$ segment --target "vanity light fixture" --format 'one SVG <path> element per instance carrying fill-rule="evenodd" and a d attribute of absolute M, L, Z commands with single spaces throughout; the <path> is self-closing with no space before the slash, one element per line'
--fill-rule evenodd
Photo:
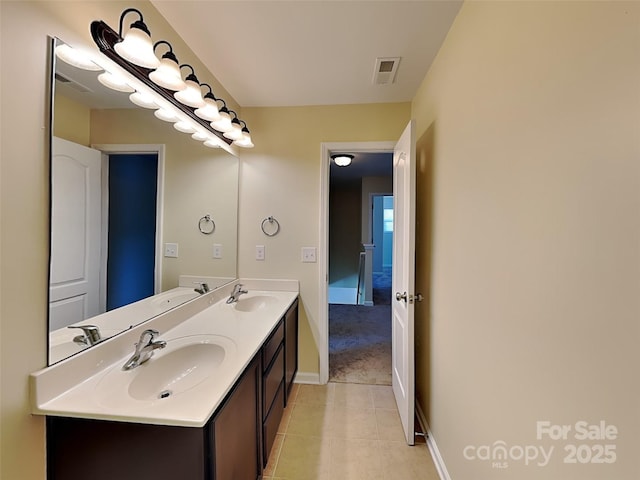
<path fill-rule="evenodd" d="M 216 99 L 209 84 L 203 83 L 199 86 L 206 87 L 210 90 L 203 96 L 204 106 L 196 109 L 194 113 L 199 117 L 210 122 L 220 120 L 220 114 L 217 106 Z"/>
<path fill-rule="evenodd" d="M 95 21 L 91 23 L 91 34 L 102 55 L 96 56 L 95 63 L 107 71 L 121 71 L 129 86 L 128 92 L 136 91 L 150 96 L 154 102 L 142 101 L 140 94 L 131 97 L 133 102 L 139 101 L 147 108 L 155 108 L 154 115 L 162 120 L 174 123 L 181 122 L 176 128 L 186 127 L 181 130 L 191 133 L 193 139 L 204 142 L 207 147 L 222 148 L 234 155 L 238 155 L 231 147 L 235 145 L 246 148 L 254 147 L 246 124 L 234 114 L 235 118 L 233 122 L 225 101 L 215 97 L 211 88 L 208 84 L 203 83 L 210 91 L 203 96 L 201 86 L 191 65 L 185 64 L 179 66 L 177 59 L 169 42 L 163 40 L 153 44 L 148 30 L 139 11 L 135 9 L 126 9 L 120 17 L 120 32 L 116 32 L 103 21 Z M 123 40 L 122 33 L 123 17 L 130 12 L 136 12 L 141 18 L 133 24 Z M 141 60 L 142 54 L 131 47 L 135 53 L 129 52 L 129 45 L 138 46 L 144 51 L 150 52 L 155 59 L 147 62 Z M 166 79 L 165 75 L 167 71 L 175 73 L 168 75 L 173 78 L 178 77 L 184 86 L 175 84 L 171 87 L 158 78 Z M 169 48 L 160 61 L 153 51 L 164 44 Z M 182 80 L 181 68 L 188 67 L 191 71 L 186 79 Z M 223 135 L 228 132 L 234 132 L 229 134 L 237 139 L 228 138 Z M 223 103 L 221 108 L 217 102 Z"/>
<path fill-rule="evenodd" d="M 174 122 L 180 121 L 175 113 L 165 108 L 160 108 L 154 112 L 154 115 L 159 119 L 168 122 L 176 123 Z"/>
<path fill-rule="evenodd" d="M 331 156 L 331 157 L 334 161 L 335 164 L 340 167 L 345 167 L 351 164 L 354 157 L 354 155 L 348 154 L 336 154 Z"/>
<path fill-rule="evenodd" d="M 123 39 L 114 45 L 115 51 L 124 59 L 138 66 L 153 69 L 157 68 L 161 62 L 155 56 L 150 32 L 145 23 L 141 12 L 134 8 L 129 8 L 124 10 L 120 17 L 118 35 Z M 124 18 L 129 12 L 134 12 L 138 14 L 140 18 L 129 26 L 130 28 L 124 37 L 122 35 Z"/>
<path fill-rule="evenodd" d="M 174 128 L 182 133 L 193 134 L 197 131 L 196 130 L 189 122 L 183 120 L 179 120 L 179 121 L 173 124 Z"/>
<path fill-rule="evenodd" d="M 185 78 L 185 88 L 173 94 L 177 100 L 186 105 L 195 108 L 199 108 L 205 105 L 200 86 L 200 84 L 195 74 L 195 72 L 192 66 L 188 64 L 183 64 L 179 68 L 187 67 L 191 69 L 191 73 Z"/>
<path fill-rule="evenodd" d="M 238 140 L 234 141 L 235 145 L 245 148 L 250 148 L 254 147 L 249 131 L 246 124 L 247 123 L 242 120 L 239 121 L 243 124 L 242 133 L 242 137 Z"/>
<path fill-rule="evenodd" d="M 142 92 L 136 91 L 129 96 L 130 101 L 135 104 L 143 108 L 152 109 L 158 109 L 159 105 L 155 101 L 152 96 Z"/>
<path fill-rule="evenodd" d="M 130 93 L 135 92 L 135 89 L 128 84 L 123 78 L 116 74 L 106 71 L 98 75 L 99 82 L 110 89 L 125 93 Z"/>
<path fill-rule="evenodd" d="M 73 48 L 66 44 L 61 44 L 55 47 L 55 52 L 56 56 L 68 64 L 81 69 L 91 71 L 101 71 L 102 68 L 81 52 L 77 49 Z"/>
<path fill-rule="evenodd" d="M 209 139 L 211 135 L 206 133 L 203 129 L 198 128 L 191 136 L 193 139 L 198 141 L 203 142 Z"/>
<path fill-rule="evenodd" d="M 225 101 L 221 99 L 215 99 L 223 103 L 223 107 L 219 109 L 219 119 L 211 122 L 211 126 L 215 129 L 221 132 L 226 132 L 230 131 L 232 127 L 231 122 L 231 117 L 230 112 L 227 107 Z"/>
<path fill-rule="evenodd" d="M 153 47 L 154 53 L 159 45 L 167 45 L 170 49 L 164 54 L 163 54 L 158 67 L 149 74 L 149 78 L 158 85 L 169 90 L 178 91 L 185 89 L 186 85 L 182 78 L 179 65 L 177 58 L 173 52 L 172 47 L 167 41 L 162 40 L 155 43 Z"/>
<path fill-rule="evenodd" d="M 229 113 L 234 115 L 231 121 L 231 128 L 226 132 L 222 135 L 227 138 L 234 141 L 240 140 L 242 137 L 242 126 L 237 116 L 236 112 L 230 110 Z"/>

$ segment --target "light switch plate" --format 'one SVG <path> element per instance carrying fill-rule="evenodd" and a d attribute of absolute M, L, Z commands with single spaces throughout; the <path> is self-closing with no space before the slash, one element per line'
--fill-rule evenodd
<path fill-rule="evenodd" d="M 315 263 L 317 260 L 316 248 L 314 247 L 302 247 L 301 259 L 303 263 Z"/>
<path fill-rule="evenodd" d="M 221 259 L 223 254 L 222 244 L 214 244 L 213 247 L 213 258 L 216 259 Z"/>
<path fill-rule="evenodd" d="M 178 244 L 176 243 L 165 243 L 164 255 L 165 257 L 176 258 L 178 257 Z"/>
<path fill-rule="evenodd" d="M 263 245 L 256 245 L 255 256 L 256 260 L 261 261 L 265 260 L 265 246 Z"/>

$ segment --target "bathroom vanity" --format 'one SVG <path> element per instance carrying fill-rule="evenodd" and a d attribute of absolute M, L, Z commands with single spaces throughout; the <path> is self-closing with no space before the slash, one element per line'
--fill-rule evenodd
<path fill-rule="evenodd" d="M 47 415 L 48 480 L 104 480 L 137 478 L 207 480 L 259 480 L 269 457 L 297 369 L 298 306 L 297 291 L 251 291 L 234 304 L 226 304 L 227 287 L 220 292 L 211 292 L 144 325 L 161 331 L 159 339 L 166 339 L 168 347 L 157 351 L 149 361 L 129 371 L 122 371 L 121 349 L 113 346 L 104 353 L 117 359 L 103 368 L 99 349 L 118 343 L 128 332 L 54 366 L 31 375 L 34 394 L 34 413 Z M 68 380 L 68 372 L 75 372 L 71 362 L 89 362 L 74 381 Z M 55 378 L 70 382 L 65 386 L 58 386 Z"/>

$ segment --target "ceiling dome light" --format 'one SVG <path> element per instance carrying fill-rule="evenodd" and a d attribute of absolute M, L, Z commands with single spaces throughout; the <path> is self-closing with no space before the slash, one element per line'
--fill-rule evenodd
<path fill-rule="evenodd" d="M 130 93 L 135 92 L 135 89 L 128 84 L 123 78 L 117 75 L 106 71 L 99 75 L 98 76 L 98 80 L 105 86 L 113 90 L 126 93 Z"/>
<path fill-rule="evenodd" d="M 181 76 L 178 60 L 172 50 L 171 46 L 167 41 L 161 40 L 155 44 L 153 48 L 154 52 L 159 45 L 165 44 L 169 46 L 169 51 L 164 54 L 156 70 L 155 70 L 149 74 L 149 78 L 158 85 L 169 90 L 178 91 L 185 89 L 186 85 Z"/>
<path fill-rule="evenodd" d="M 337 154 L 331 156 L 337 166 L 344 167 L 345 167 L 351 164 L 354 157 L 353 155 L 347 154 Z"/>
<path fill-rule="evenodd" d="M 215 97 L 213 94 L 211 87 L 208 84 L 204 83 L 200 87 L 205 86 L 210 90 L 204 96 L 204 106 L 196 109 L 194 113 L 199 117 L 210 122 L 219 120 L 220 116 Z"/>
<path fill-rule="evenodd" d="M 231 121 L 231 128 L 223 134 L 224 137 L 234 141 L 242 139 L 242 127 L 236 113 L 233 111 L 229 111 L 229 113 L 234 115 L 234 117 Z"/>
<path fill-rule="evenodd" d="M 154 53 L 150 33 L 144 21 L 141 12 L 133 8 L 128 8 L 121 14 L 119 28 L 119 36 L 124 39 L 114 45 L 115 52 L 126 60 L 134 64 L 145 68 L 154 69 L 158 67 L 160 63 Z M 123 38 L 122 33 L 124 17 L 130 12 L 134 12 L 138 14 L 140 19 L 131 24 L 129 30 Z"/>
<path fill-rule="evenodd" d="M 91 60 L 89 59 L 87 55 L 77 49 L 75 49 L 66 44 L 60 44 L 55 49 L 56 56 L 68 64 L 81 69 L 91 71 L 101 71 L 103 69 Z"/>
<path fill-rule="evenodd" d="M 191 69 L 191 73 L 185 78 L 185 88 L 173 94 L 177 100 L 186 105 L 195 108 L 199 108 L 205 105 L 200 86 L 193 67 L 187 64 L 183 64 L 179 68 L 187 67 Z"/>

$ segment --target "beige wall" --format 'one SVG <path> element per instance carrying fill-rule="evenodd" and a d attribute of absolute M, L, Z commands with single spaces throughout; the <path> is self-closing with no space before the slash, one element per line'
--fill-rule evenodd
<path fill-rule="evenodd" d="M 329 210 L 329 283 L 336 287 L 349 288 L 357 288 L 359 255 L 362 250 L 362 243 L 360 237 L 359 220 L 361 216 L 361 181 L 357 180 L 339 182 L 335 181 L 330 181 Z"/>
<path fill-rule="evenodd" d="M 307 373 L 319 373 L 319 363 L 317 346 L 320 309 L 326 307 L 318 304 L 319 276 L 318 263 L 300 263 L 301 246 L 318 246 L 320 228 L 318 220 L 320 209 L 321 142 L 362 142 L 396 141 L 409 120 L 410 104 L 397 104 L 328 106 L 285 108 L 244 108 L 242 114 L 250 126 L 256 148 L 242 152 L 240 197 L 239 248 L 239 273 L 240 277 L 292 278 L 299 279 L 301 292 L 300 370 Z M 270 215 L 276 216 L 282 227 L 280 233 L 271 239 L 260 232 L 260 221 Z M 266 246 L 266 261 L 255 261 L 254 250 L 257 244 Z"/>
<path fill-rule="evenodd" d="M 236 103 L 207 71 L 148 2 L 76 2 L 35 2 L 2 0 L 0 4 L 0 83 L 2 88 L 0 94 L 0 263 L 2 267 L 0 281 L 0 463 L 0 478 L 10 480 L 42 480 L 45 474 L 44 422 L 42 418 L 31 416 L 29 412 L 28 374 L 46 365 L 46 330 L 48 275 L 48 191 L 49 179 L 47 143 L 47 61 L 48 35 L 57 36 L 74 46 L 93 45 L 88 32 L 91 20 L 102 19 L 113 26 L 117 24 L 121 10 L 132 6 L 142 9 L 154 37 L 170 39 L 181 60 L 193 65 L 202 81 L 206 78 L 217 93 L 235 107 Z"/>
<path fill-rule="evenodd" d="M 88 107 L 67 97 L 56 94 L 54 103 L 53 126 L 53 135 L 84 146 L 90 146 L 90 115 L 91 113 Z"/>
<path fill-rule="evenodd" d="M 640 473 L 637 449 L 640 432 L 640 402 L 638 377 L 640 324 L 640 4 L 608 2 L 469 2 L 463 6 L 436 60 L 412 103 L 412 115 L 417 121 L 422 186 L 418 237 L 431 253 L 418 258 L 419 286 L 430 293 L 430 301 L 417 306 L 417 325 L 430 325 L 419 332 L 418 391 L 435 439 L 453 480 L 534 479 L 636 479 Z M 549 466 L 523 466 L 521 461 L 510 461 L 507 470 L 492 468 L 491 462 L 464 459 L 465 446 L 491 445 L 501 440 L 511 445 L 555 446 Z M 586 442 L 574 439 L 575 429 L 564 442 L 536 438 L 536 422 L 547 420 L 555 424 L 604 421 L 620 430 L 616 440 Z M 614 444 L 618 460 L 610 465 L 563 464 L 565 444 Z"/>

